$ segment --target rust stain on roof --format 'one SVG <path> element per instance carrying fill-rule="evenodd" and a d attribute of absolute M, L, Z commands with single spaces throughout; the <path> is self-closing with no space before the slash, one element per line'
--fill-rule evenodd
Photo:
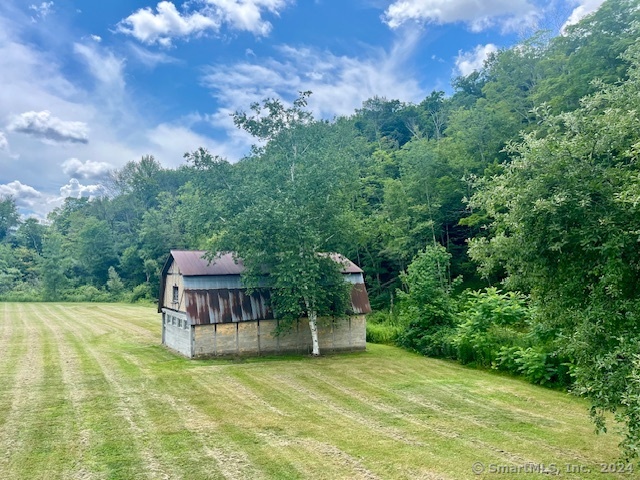
<path fill-rule="evenodd" d="M 184 293 L 186 310 L 191 321 L 197 325 L 248 321 L 274 318 L 274 314 L 269 307 L 270 291 L 263 288 L 248 295 L 246 288 L 185 288 Z M 171 254 L 163 267 L 158 311 L 161 312 L 164 304 L 166 274 L 172 262 L 175 261 L 181 274 L 186 277 L 195 276 L 240 276 L 245 269 L 240 258 L 236 261 L 231 253 L 222 254 L 210 262 L 204 256 L 206 251 L 171 250 Z M 352 313 L 359 314 L 370 313 L 371 309 L 364 283 L 352 284 L 351 295 L 351 306 L 348 310 Z M 340 254 L 332 253 L 331 258 L 342 265 L 342 274 L 359 274 L 364 273 L 358 266 Z"/>
<path fill-rule="evenodd" d="M 189 317 L 194 325 L 201 325 L 219 323 L 226 323 L 268 319 L 274 318 L 272 311 L 268 306 L 269 296 L 269 291 L 256 291 L 250 295 L 243 289 L 223 289 L 221 290 L 185 290 L 186 308 Z"/>

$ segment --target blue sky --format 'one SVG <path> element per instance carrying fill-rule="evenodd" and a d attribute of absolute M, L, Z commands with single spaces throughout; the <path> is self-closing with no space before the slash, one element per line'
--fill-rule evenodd
<path fill-rule="evenodd" d="M 509 48 L 539 28 L 556 31 L 598 8 L 603 0 L 356 0 L 190 0 L 186 2 L 57 0 L 41 2 L 5 0 L 0 9 L 0 196 L 13 195 L 23 213 L 43 218 L 67 197 L 100 195 L 107 172 L 149 153 L 167 167 L 180 166 L 184 153 L 202 146 L 234 162 L 248 152 L 251 139 L 234 128 L 229 113 L 269 96 L 291 101 L 299 91 L 312 90 L 310 108 L 322 119 L 351 113 L 373 95 L 417 103 L 435 89 L 450 92 L 451 78 L 477 70 L 489 53 L 500 48 Z"/>

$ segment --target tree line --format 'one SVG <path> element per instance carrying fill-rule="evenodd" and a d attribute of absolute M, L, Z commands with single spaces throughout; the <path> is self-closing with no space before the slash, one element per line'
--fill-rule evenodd
<path fill-rule="evenodd" d="M 165 169 L 149 155 L 112 173 L 106 197 L 68 200 L 50 214 L 46 223 L 20 218 L 13 198 L 0 199 L 0 298 L 7 300 L 70 300 L 93 301 L 153 299 L 157 294 L 159 270 L 171 247 L 237 252 L 245 261 L 247 287 L 258 288 L 268 266 L 270 285 L 281 292 L 274 306 L 283 317 L 338 315 L 346 309 L 345 293 L 334 263 L 318 252 L 339 252 L 363 267 L 373 309 L 369 330 L 370 340 L 393 341 L 417 351 L 522 375 L 534 382 L 562 386 L 589 398 L 597 428 L 605 430 L 604 414 L 611 411 L 625 427 L 624 453 L 631 458 L 638 455 L 640 436 L 640 211 L 639 126 L 640 104 L 640 8 L 637 0 L 607 1 L 594 13 L 556 38 L 542 32 L 516 46 L 493 54 L 481 70 L 454 80 L 451 96 L 436 90 L 416 105 L 374 96 L 351 115 L 327 121 L 315 119 L 305 107 L 309 92 L 304 92 L 290 105 L 271 98 L 234 114 L 234 122 L 257 140 L 249 155 L 234 164 L 200 147 L 186 154 L 182 167 Z"/>

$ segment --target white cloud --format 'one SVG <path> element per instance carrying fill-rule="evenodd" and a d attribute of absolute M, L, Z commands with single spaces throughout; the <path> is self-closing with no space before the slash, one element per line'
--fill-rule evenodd
<path fill-rule="evenodd" d="M 79 43 L 74 43 L 74 52 L 80 56 L 84 61 L 93 77 L 104 87 L 114 90 L 121 91 L 125 89 L 124 70 L 125 63 L 124 59 L 118 58 L 110 51 L 101 52 L 99 45 L 87 45 Z"/>
<path fill-rule="evenodd" d="M 89 185 L 84 185 L 80 183 L 78 179 L 72 178 L 68 183 L 60 188 L 60 195 L 62 199 L 70 197 L 75 198 L 87 197 L 92 198 L 105 195 L 106 193 L 105 187 L 99 184 Z"/>
<path fill-rule="evenodd" d="M 397 28 L 404 24 L 412 22 L 440 24 L 459 23 L 465 23 L 476 33 L 494 25 L 500 25 L 503 29 L 510 30 L 523 26 L 534 26 L 540 14 L 535 6 L 527 0 L 397 0 L 386 9 L 383 19 L 391 28 Z"/>
<path fill-rule="evenodd" d="M 230 25 L 234 28 L 241 31 L 247 31 L 257 35 L 265 36 L 269 34 L 272 28 L 272 24 L 262 18 L 263 9 L 276 15 L 291 2 L 288 0 L 205 0 L 212 8 L 214 12 L 214 17 Z"/>
<path fill-rule="evenodd" d="M 142 42 L 148 44 L 159 43 L 166 46 L 170 45 L 173 38 L 190 36 L 200 34 L 209 29 L 217 30 L 220 24 L 210 17 L 197 12 L 183 15 L 178 12 L 174 4 L 168 1 L 163 1 L 157 4 L 156 13 L 150 8 L 142 8 L 120 22 L 116 28 L 119 32 L 131 35 Z"/>
<path fill-rule="evenodd" d="M 400 40 L 390 51 L 373 51 L 367 59 L 336 55 L 328 51 L 309 48 L 279 47 L 281 59 L 249 59 L 230 65 L 213 65 L 208 68 L 201 82 L 209 87 L 222 106 L 218 112 L 211 117 L 212 123 L 220 127 L 232 128 L 229 114 L 237 110 L 246 110 L 250 104 L 268 97 L 290 100 L 300 91 L 312 91 L 308 106 L 318 117 L 331 118 L 336 115 L 348 115 L 361 106 L 363 101 L 377 95 L 407 101 L 419 101 L 426 93 L 406 69 L 404 63 L 410 55 L 419 37 L 415 33 Z"/>
<path fill-rule="evenodd" d="M 43 194 L 31 186 L 23 184 L 19 181 L 16 180 L 7 184 L 0 184 L 0 197 L 5 197 L 10 196 L 14 198 L 17 206 L 22 207 L 31 208 L 43 198 Z"/>
<path fill-rule="evenodd" d="M 104 47 L 87 36 L 84 41 L 77 44 L 69 57 L 67 47 L 77 41 L 77 34 L 65 30 L 64 25 L 52 21 L 45 30 L 31 23 L 29 12 L 17 7 L 6 12 L 6 4 L 0 5 L 0 75 L 2 79 L 0 91 L 0 128 L 11 145 L 6 150 L 0 149 L 0 184 L 15 180 L 41 190 L 43 197 L 34 197 L 29 210 L 44 218 L 50 210 L 62 203 L 61 195 L 98 195 L 101 178 L 91 177 L 107 164 L 120 169 L 127 161 L 138 160 L 143 154 L 152 154 L 165 166 L 175 166 L 183 163 L 183 153 L 201 145 L 210 146 L 235 160 L 242 152 L 230 149 L 234 141 L 219 145 L 202 135 L 195 135 L 186 124 L 181 130 L 159 129 L 157 119 L 161 113 L 145 104 L 145 111 L 140 110 L 141 101 L 139 92 L 130 92 L 125 77 L 125 64 L 119 54 Z M 68 68 L 75 58 L 84 64 L 91 81 L 85 83 L 81 70 Z M 34 29 L 52 41 L 34 44 Z M 74 162 L 66 163 L 67 175 L 61 166 L 71 158 L 81 159 L 81 166 Z M 179 133 L 176 146 L 171 136 Z M 16 131 L 4 126 L 15 125 Z M 75 175 L 77 182 L 68 182 Z M 20 129 L 29 134 L 17 133 Z"/>
<path fill-rule="evenodd" d="M 0 150 L 8 150 L 9 146 L 9 143 L 4 133 L 0 131 Z"/>
<path fill-rule="evenodd" d="M 69 158 L 61 164 L 62 170 L 65 174 L 73 178 L 80 179 L 98 179 L 103 178 L 114 168 L 109 164 L 105 162 L 97 162 L 89 160 L 83 162 L 76 158 Z"/>
<path fill-rule="evenodd" d="M 46 110 L 38 112 L 34 111 L 25 112 L 19 115 L 15 116 L 8 126 L 8 130 L 27 134 L 45 141 L 57 143 L 88 143 L 88 129 L 86 124 L 82 122 L 72 121 L 65 121 L 51 115 L 49 111 Z"/>
<path fill-rule="evenodd" d="M 582 0 L 577 2 L 572 0 L 571 4 L 577 5 L 561 28 L 560 30 L 563 34 L 568 26 L 576 24 L 583 18 L 587 15 L 596 11 L 604 2 L 604 0 Z"/>
<path fill-rule="evenodd" d="M 178 63 L 180 60 L 163 52 L 153 52 L 132 43 L 129 43 L 129 48 L 137 60 L 145 66 L 149 68 L 154 68 L 158 65 L 163 64 L 169 64 Z"/>
<path fill-rule="evenodd" d="M 93 34 L 89 36 L 91 37 L 90 38 L 96 42 L 100 43 L 102 40 L 102 39 L 99 35 L 95 35 Z"/>
<path fill-rule="evenodd" d="M 153 44 L 157 43 L 165 46 L 170 46 L 174 38 L 186 38 L 201 35 L 208 31 L 217 33 L 224 23 L 234 30 L 246 31 L 258 36 L 265 36 L 269 34 L 272 28 L 272 24 L 263 18 L 263 13 L 267 12 L 277 16 L 293 0 L 196 0 L 185 5 L 198 5 L 198 9 L 190 11 L 185 7 L 181 13 L 171 1 L 162 1 L 157 4 L 155 13 L 150 7 L 140 9 L 118 23 L 117 30 L 122 33 L 130 35 L 142 42 L 148 44 Z"/>
<path fill-rule="evenodd" d="M 152 129 L 147 132 L 147 137 L 149 144 L 153 146 L 153 150 L 159 150 L 164 152 L 163 159 L 163 164 L 172 167 L 176 167 L 184 163 L 183 155 L 187 152 L 192 151 L 200 147 L 208 149 L 211 153 L 225 158 L 236 159 L 246 152 L 251 143 L 247 142 L 240 138 L 231 138 L 224 143 L 215 141 L 211 139 L 196 133 L 186 125 L 163 123 Z M 193 123 L 205 120 L 204 118 L 190 119 Z"/>
<path fill-rule="evenodd" d="M 457 71 L 460 75 L 466 76 L 482 68 L 489 55 L 498 51 L 498 47 L 493 44 L 488 44 L 486 45 L 477 45 L 472 51 L 466 52 L 461 51 L 455 60 L 455 63 Z"/>
<path fill-rule="evenodd" d="M 41 18 L 45 18 L 47 16 L 52 12 L 52 8 L 55 2 L 51 1 L 49 2 L 43 2 L 39 5 L 31 4 L 28 9 L 34 11 L 37 17 Z"/>

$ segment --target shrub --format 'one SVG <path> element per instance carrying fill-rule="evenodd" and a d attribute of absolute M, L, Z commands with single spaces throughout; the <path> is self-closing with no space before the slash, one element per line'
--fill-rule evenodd
<path fill-rule="evenodd" d="M 90 285 L 83 285 L 67 291 L 64 295 L 64 300 L 74 302 L 110 302 L 112 299 L 109 293 Z"/>
<path fill-rule="evenodd" d="M 366 331 L 366 341 L 371 343 L 386 344 L 395 344 L 403 331 L 403 328 L 399 326 L 386 323 L 373 323 L 367 322 Z"/>
<path fill-rule="evenodd" d="M 457 281 L 451 282 L 448 275 L 451 256 L 444 247 L 439 245 L 427 247 L 417 255 L 409 266 L 406 273 L 400 275 L 407 291 L 398 291 L 400 322 L 408 326 L 399 339 L 399 343 L 404 346 L 430 356 L 451 356 L 451 346 L 449 341 L 451 337 L 451 330 L 455 325 L 456 303 L 450 294 Z"/>
<path fill-rule="evenodd" d="M 154 300 L 151 286 L 147 283 L 143 283 L 135 287 L 129 296 L 129 300 L 131 303 L 142 302 L 153 302 Z"/>
<path fill-rule="evenodd" d="M 515 352 L 511 348 L 525 345 L 527 332 L 531 321 L 531 313 L 524 296 L 518 293 L 512 292 L 503 293 L 495 288 L 489 288 L 484 291 L 478 291 L 467 293 L 466 298 L 462 303 L 459 315 L 460 322 L 454 340 L 459 360 L 463 363 L 473 363 L 484 366 L 493 366 L 501 353 L 503 358 L 498 365 L 512 365 L 507 359 L 508 354 Z"/>

